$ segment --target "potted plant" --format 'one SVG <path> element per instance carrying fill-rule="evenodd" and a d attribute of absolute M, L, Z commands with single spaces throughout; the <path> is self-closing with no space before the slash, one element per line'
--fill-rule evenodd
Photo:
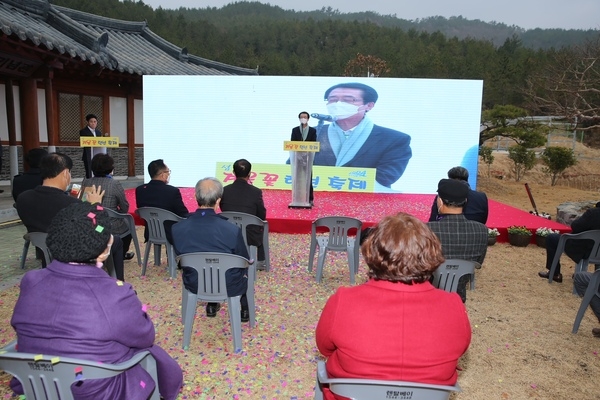
<path fill-rule="evenodd" d="M 551 234 L 558 234 L 559 232 L 558 230 L 554 230 L 550 228 L 544 227 L 539 227 L 541 228 L 537 228 L 535 237 L 536 243 L 539 247 L 541 247 L 545 248 L 546 246 L 546 237 Z"/>
<path fill-rule="evenodd" d="M 509 243 L 514 246 L 521 247 L 526 247 L 531 240 L 532 233 L 529 229 L 524 226 L 513 225 L 508 228 L 508 235 Z"/>
<path fill-rule="evenodd" d="M 497 238 L 500 234 L 500 233 L 497 228 L 488 228 L 488 246 L 494 245 L 496 243 L 497 239 Z"/>

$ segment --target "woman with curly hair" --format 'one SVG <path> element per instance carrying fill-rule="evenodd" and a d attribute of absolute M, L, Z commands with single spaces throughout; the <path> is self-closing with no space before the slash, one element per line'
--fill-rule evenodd
<path fill-rule="evenodd" d="M 328 375 L 333 378 L 356 378 L 406 381 L 454 386 L 457 380 L 457 361 L 466 351 L 470 343 L 471 329 L 466 310 L 459 296 L 433 287 L 429 281 L 433 273 L 444 260 L 438 238 L 423 222 L 408 214 L 400 213 L 382 219 L 362 244 L 361 251 L 369 270 L 369 280 L 364 284 L 352 287 L 341 287 L 327 300 L 316 329 L 316 343 L 321 353 L 328 358 L 326 364 Z M 327 388 L 323 388 L 326 400 L 336 398 Z"/>

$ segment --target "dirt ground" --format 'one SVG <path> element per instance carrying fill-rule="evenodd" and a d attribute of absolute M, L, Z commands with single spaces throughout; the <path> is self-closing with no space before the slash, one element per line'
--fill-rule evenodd
<path fill-rule="evenodd" d="M 567 169 L 558 180 L 555 186 L 550 185 L 551 179 L 549 175 L 543 172 L 544 167 L 541 163 L 526 173 L 520 182 L 515 182 L 511 169 L 511 162 L 506 153 L 494 153 L 494 162 L 490 167 L 488 176 L 488 166 L 480 161 L 477 189 L 486 193 L 490 198 L 526 211 L 532 211 L 533 207 L 527 194 L 524 184 L 528 183 L 539 213 L 545 212 L 551 215 L 554 221 L 556 217 L 556 209 L 559 204 L 571 201 L 600 201 L 600 150 L 587 148 L 577 143 L 575 153 L 581 156 L 576 165 Z"/>

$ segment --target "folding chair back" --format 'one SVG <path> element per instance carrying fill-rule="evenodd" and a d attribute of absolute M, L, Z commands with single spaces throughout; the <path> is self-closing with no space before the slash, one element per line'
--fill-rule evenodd
<path fill-rule="evenodd" d="M 473 261 L 454 259 L 448 259 L 434 271 L 432 284 L 437 288 L 450 292 L 457 292 L 459 280 L 463 275 L 471 275 L 471 282 L 474 281 L 475 268 L 478 263 Z"/>
<path fill-rule="evenodd" d="M 138 353 L 128 361 L 118 364 L 109 364 L 65 357 L 24 353 L 16 352 L 16 342 L 13 342 L 0 351 L 0 369 L 16 377 L 22 384 L 25 397 L 29 400 L 72 400 L 71 384 L 81 380 L 109 378 L 120 374 L 139 364 L 150 374 L 155 384 L 155 388 L 151 397 L 152 400 L 160 400 L 158 386 L 156 362 L 150 352 L 146 351 Z"/>
<path fill-rule="evenodd" d="M 171 278 L 175 278 L 177 269 L 173 245 L 168 242 L 164 225 L 164 221 L 173 221 L 177 222 L 185 219 L 167 210 L 154 207 L 141 207 L 136 210 L 137 214 L 146 221 L 149 238 L 146 247 L 143 261 L 142 272 L 142 276 L 145 275 L 149 257 L 150 247 L 154 245 L 155 265 L 161 265 L 160 254 L 160 249 L 161 245 L 165 245 L 167 254 L 168 267 Z"/>
<path fill-rule="evenodd" d="M 322 390 L 322 385 L 327 384 L 329 388 L 334 394 L 348 398 L 352 400 L 381 400 L 394 399 L 417 400 L 448 400 L 452 392 L 460 392 L 461 390 L 458 384 L 451 386 L 418 383 L 402 381 L 393 381 L 366 379 L 350 378 L 337 379 L 327 377 L 326 365 L 323 361 L 319 361 L 317 367 L 317 386 L 315 390 L 315 400 L 319 400 L 323 399 Z"/>
<path fill-rule="evenodd" d="M 316 281 L 321 282 L 325 257 L 328 250 L 339 252 L 347 252 L 348 256 L 348 263 L 350 274 L 350 280 L 351 284 L 355 283 L 355 274 L 358 273 L 360 244 L 360 238 L 362 223 L 360 220 L 351 217 L 339 216 L 330 216 L 328 217 L 323 217 L 313 221 L 311 229 L 311 240 L 308 265 L 308 271 L 312 271 L 313 261 L 317 246 L 319 247 Z M 321 235 L 317 235 L 318 228 L 326 227 L 329 231 L 327 236 Z M 348 232 L 355 229 L 356 233 L 355 238 L 349 237 Z"/>
<path fill-rule="evenodd" d="M 219 214 L 229 219 L 227 220 L 240 228 L 251 260 L 257 260 L 257 247 L 252 245 L 252 246 L 248 244 L 247 231 L 246 229 L 248 225 L 255 225 L 263 227 L 263 247 L 265 254 L 265 269 L 268 273 L 270 269 L 270 257 L 268 235 L 268 223 L 253 215 L 240 212 L 228 211 L 224 211 Z"/>
<path fill-rule="evenodd" d="M 136 231 L 135 222 L 133 216 L 127 213 L 120 213 L 116 211 L 107 208 L 103 208 L 109 215 L 112 218 L 123 220 L 124 224 L 129 228 L 124 232 L 119 235 L 122 238 L 130 234 L 131 234 L 135 249 L 138 261 L 138 265 L 142 266 L 142 258 L 140 249 L 139 240 Z"/>
<path fill-rule="evenodd" d="M 180 266 L 194 268 L 198 275 L 198 287 L 197 294 L 192 293 L 183 286 L 182 299 L 182 319 L 184 326 L 183 348 L 185 349 L 189 347 L 198 302 L 220 302 L 227 301 L 233 339 L 234 351 L 238 351 L 242 349 L 240 296 L 228 297 L 226 287 L 226 271 L 233 268 L 248 268 L 248 285 L 246 293 L 249 308 L 250 326 L 254 327 L 256 322 L 255 315 L 254 285 L 255 277 L 255 264 L 248 265 L 248 260 L 240 256 L 231 254 L 211 252 L 197 252 L 179 255 Z"/>

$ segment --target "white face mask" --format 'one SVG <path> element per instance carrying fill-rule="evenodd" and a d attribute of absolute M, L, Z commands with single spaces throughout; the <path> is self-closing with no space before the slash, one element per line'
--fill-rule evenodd
<path fill-rule="evenodd" d="M 339 120 L 347 118 L 352 116 L 358 113 L 359 107 L 348 103 L 342 102 L 337 102 L 335 103 L 331 103 L 326 105 L 329 115 L 331 115 L 334 120 Z"/>
<path fill-rule="evenodd" d="M 308 121 L 308 119 L 304 118 L 302 118 L 299 120 L 301 124 L 306 124 Z"/>

